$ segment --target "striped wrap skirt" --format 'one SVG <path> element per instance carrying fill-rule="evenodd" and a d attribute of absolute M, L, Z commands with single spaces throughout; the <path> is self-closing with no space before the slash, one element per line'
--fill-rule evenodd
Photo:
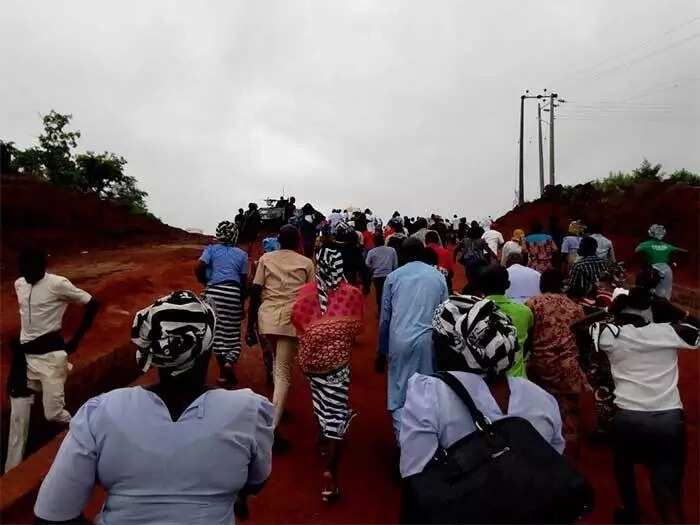
<path fill-rule="evenodd" d="M 328 439 L 342 440 L 352 419 L 356 414 L 349 407 L 350 366 L 346 366 L 326 374 L 308 374 L 312 396 L 314 413 L 318 421 L 323 436 Z"/>
<path fill-rule="evenodd" d="M 218 360 L 228 364 L 234 364 L 239 358 L 241 351 L 241 322 L 243 310 L 240 285 L 233 280 L 208 286 L 204 292 L 204 297 L 214 306 L 216 313 L 216 325 L 212 349 Z"/>

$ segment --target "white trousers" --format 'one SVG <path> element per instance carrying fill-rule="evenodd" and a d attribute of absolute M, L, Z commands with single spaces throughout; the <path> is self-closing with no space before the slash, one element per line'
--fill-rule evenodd
<path fill-rule="evenodd" d="M 72 415 L 65 409 L 65 400 L 64 387 L 68 372 L 72 367 L 67 360 L 67 355 L 65 351 L 56 351 L 41 355 L 27 355 L 27 385 L 31 390 L 42 393 L 43 408 L 45 417 L 49 421 L 69 424 Z M 28 436 L 31 408 L 34 401 L 34 395 L 11 399 L 10 427 L 8 441 L 8 452 L 4 472 L 8 471 L 20 463 L 24 455 Z"/>

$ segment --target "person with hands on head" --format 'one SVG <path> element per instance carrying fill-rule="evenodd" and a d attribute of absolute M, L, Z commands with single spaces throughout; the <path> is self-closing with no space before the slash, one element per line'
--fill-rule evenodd
<path fill-rule="evenodd" d="M 98 302 L 88 293 L 74 286 L 67 278 L 47 272 L 47 255 L 45 251 L 35 248 L 27 248 L 20 253 L 19 262 L 20 277 L 15 282 L 15 289 L 19 305 L 21 328 L 19 340 L 15 345 L 12 376 L 14 385 L 21 384 L 20 388 L 11 388 L 17 396 L 11 394 L 11 418 L 7 458 L 4 471 L 10 470 L 22 460 L 28 434 L 30 409 L 34 397 L 32 392 L 41 392 L 45 417 L 48 421 L 64 424 L 70 423 L 71 415 L 65 408 L 65 383 L 71 366 L 66 357 L 76 351 L 93 322 L 99 308 Z M 84 306 L 84 313 L 81 323 L 69 341 L 64 340 L 62 329 L 63 318 L 69 304 L 79 304 Z"/>
<path fill-rule="evenodd" d="M 96 480 L 106 489 L 106 501 L 95 523 L 186 524 L 201 523 L 227 525 L 233 523 L 236 506 L 245 515 L 244 497 L 261 490 L 271 471 L 272 424 L 273 408 L 268 400 L 248 389 L 239 390 L 209 389 L 205 384 L 214 336 L 216 318 L 212 306 L 189 291 L 176 291 L 137 313 L 133 322 L 131 336 L 136 348 L 136 363 L 145 373 L 151 365 L 158 370 L 158 383 L 148 387 L 137 386 L 117 389 L 90 399 L 78 411 L 39 492 L 34 510 L 38 523 L 75 523 L 91 497 Z"/>

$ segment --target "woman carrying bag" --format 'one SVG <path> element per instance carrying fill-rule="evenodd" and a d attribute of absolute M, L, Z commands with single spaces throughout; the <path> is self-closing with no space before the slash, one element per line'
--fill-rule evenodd
<path fill-rule="evenodd" d="M 591 500 L 590 488 L 584 479 L 569 467 L 561 455 L 564 449 L 561 418 L 555 398 L 526 379 L 509 377 L 505 374 L 514 363 L 517 346 L 516 328 L 491 300 L 455 295 L 437 308 L 433 324 L 434 346 L 437 374 L 430 376 L 415 374 L 409 382 L 401 429 L 401 474 L 404 479 L 402 521 L 417 523 L 561 523 L 574 520 Z M 492 497 L 497 493 L 508 494 L 508 502 Z"/>

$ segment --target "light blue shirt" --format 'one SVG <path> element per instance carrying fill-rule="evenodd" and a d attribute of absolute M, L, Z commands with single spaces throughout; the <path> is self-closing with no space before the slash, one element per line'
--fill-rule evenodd
<path fill-rule="evenodd" d="M 79 515 L 91 496 L 96 480 L 107 490 L 107 498 L 97 524 L 136 524 L 231 525 L 234 519 L 233 506 L 238 492 L 246 485 L 261 485 L 271 472 L 272 421 L 273 408 L 269 401 L 248 389 L 232 391 L 220 389 L 207 391 L 197 398 L 174 423 L 166 406 L 156 394 L 139 386 L 115 390 L 91 399 L 81 407 L 70 423 L 70 429 L 39 492 L 34 513 L 43 519 L 56 521 L 67 520 Z"/>
<path fill-rule="evenodd" d="M 445 449 L 477 429 L 465 405 L 441 379 L 425 375 L 417 374 L 410 378 L 405 403 L 403 408 L 400 435 L 401 454 L 400 459 L 400 469 L 402 478 L 421 472 L 432 458 L 439 446 Z M 562 423 L 558 405 L 554 397 L 533 383 L 523 378 L 508 377 L 510 392 L 507 414 L 503 414 L 484 380 L 479 375 L 463 372 L 451 372 L 467 389 L 478 409 L 493 422 L 508 416 L 518 416 L 527 420 L 557 452 L 562 453 L 566 444 L 562 436 Z"/>
<path fill-rule="evenodd" d="M 248 268 L 248 254 L 240 248 L 222 244 L 214 244 L 206 247 L 199 260 L 207 265 L 207 285 L 213 285 L 229 281 L 233 281 L 239 284 L 244 283 Z"/>
<path fill-rule="evenodd" d="M 388 275 L 398 267 L 398 257 L 394 248 L 387 246 L 379 246 L 372 249 L 367 253 L 366 264 L 372 273 L 372 278 L 378 278 L 385 277 Z"/>
<path fill-rule="evenodd" d="M 384 286 L 379 331 L 379 353 L 388 356 L 388 393 L 387 408 L 391 411 L 401 408 L 404 404 L 406 387 L 409 379 L 416 372 L 430 374 L 433 370 L 432 339 L 432 319 L 437 306 L 448 299 L 448 292 L 444 276 L 435 268 L 421 262 L 410 262 L 388 275 Z"/>

